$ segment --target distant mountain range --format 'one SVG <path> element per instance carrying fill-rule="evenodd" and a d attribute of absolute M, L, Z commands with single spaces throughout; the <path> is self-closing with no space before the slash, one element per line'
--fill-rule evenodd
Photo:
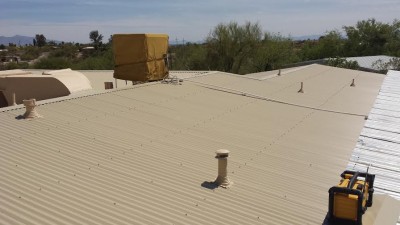
<path fill-rule="evenodd" d="M 16 36 L 10 37 L 0 36 L 0 44 L 1 44 L 8 46 L 10 42 L 11 43 L 18 45 L 32 45 L 34 37 L 24 36 L 18 35 L 14 35 Z M 309 40 L 318 40 L 321 35 L 309 35 L 305 36 L 302 36 L 292 37 L 292 39 L 298 41 L 311 39 Z M 205 42 L 203 41 L 199 41 L 197 42 L 191 42 L 201 44 Z M 172 46 L 173 45 L 179 44 L 181 43 L 174 43 L 174 41 L 171 41 Z M 54 41 L 57 43 L 62 43 L 59 41 Z"/>
<path fill-rule="evenodd" d="M 34 37 L 23 36 L 19 35 L 14 35 L 16 36 L 10 37 L 0 36 L 0 44 L 2 44 L 8 46 L 10 42 L 11 43 L 18 45 L 27 45 L 25 44 L 32 45 L 33 43 L 33 41 Z"/>

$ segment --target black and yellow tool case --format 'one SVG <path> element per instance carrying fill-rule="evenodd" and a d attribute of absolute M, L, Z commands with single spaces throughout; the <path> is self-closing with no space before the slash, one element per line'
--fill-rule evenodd
<path fill-rule="evenodd" d="M 374 183 L 375 175 L 361 172 L 350 171 L 346 170 L 341 175 L 342 179 L 338 185 L 329 189 L 329 209 L 326 220 L 331 222 L 323 224 L 347 224 L 362 225 L 362 216 L 368 207 L 372 206 L 372 202 L 374 189 L 373 187 Z"/>

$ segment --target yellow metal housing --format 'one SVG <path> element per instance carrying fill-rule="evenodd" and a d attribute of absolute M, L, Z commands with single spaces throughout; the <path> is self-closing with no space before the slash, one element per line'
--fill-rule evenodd
<path fill-rule="evenodd" d="M 113 47 L 115 64 L 114 71 L 114 78 L 125 80 L 138 81 L 151 81 L 163 79 L 168 73 L 168 67 L 166 64 L 166 58 L 168 50 L 168 35 L 164 34 L 115 34 L 113 37 Z"/>
<path fill-rule="evenodd" d="M 342 179 L 338 185 L 330 188 L 329 193 L 329 209 L 328 216 L 329 220 L 341 221 L 345 220 L 354 222 L 354 224 L 361 225 L 362 223 L 362 216 L 368 207 L 372 205 L 373 190 L 373 186 L 375 175 L 371 174 L 351 171 L 346 171 L 341 174 Z"/>

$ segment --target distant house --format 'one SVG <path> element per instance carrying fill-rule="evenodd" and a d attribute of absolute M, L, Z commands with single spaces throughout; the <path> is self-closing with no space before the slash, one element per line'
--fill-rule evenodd
<path fill-rule="evenodd" d="M 22 60 L 20 58 L 19 56 L 0 56 L 0 62 L 6 63 L 7 62 L 15 62 L 17 63 Z"/>

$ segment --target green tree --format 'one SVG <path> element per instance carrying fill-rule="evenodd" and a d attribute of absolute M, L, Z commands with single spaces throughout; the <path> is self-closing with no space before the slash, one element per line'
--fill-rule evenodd
<path fill-rule="evenodd" d="M 320 53 L 319 59 L 338 56 L 343 56 L 344 39 L 342 37 L 339 31 L 337 30 L 333 30 L 325 33 L 325 35 L 320 37 L 319 42 L 319 48 Z"/>
<path fill-rule="evenodd" d="M 224 71 L 238 74 L 242 72 L 241 70 L 243 65 L 247 63 L 250 56 L 254 54 L 261 43 L 262 35 L 261 26 L 257 23 L 253 24 L 247 21 L 244 25 L 240 25 L 236 22 L 231 22 L 227 24 L 220 23 L 211 31 L 206 40 L 207 44 L 207 53 L 208 65 L 210 65 L 210 69 Z"/>
<path fill-rule="evenodd" d="M 372 64 L 373 68 L 377 69 L 378 70 L 382 73 L 386 73 L 385 74 L 389 71 L 387 70 L 395 70 L 400 71 L 400 58 L 395 58 L 395 57 L 391 59 L 390 58 L 389 62 L 384 63 L 382 60 L 378 60 Z"/>
<path fill-rule="evenodd" d="M 333 30 L 331 31 L 327 31 L 324 36 L 322 36 L 317 40 L 313 40 L 315 41 L 310 40 L 306 41 L 300 50 L 298 54 L 301 59 L 305 61 L 308 60 L 313 60 L 333 57 L 338 56 L 344 56 L 344 45 L 345 41 L 338 30 Z"/>
<path fill-rule="evenodd" d="M 346 58 L 336 57 L 337 58 L 332 58 L 328 59 L 327 64 L 329 66 L 337 67 L 342 68 L 352 69 L 356 70 L 360 67 L 359 66 L 357 62 L 358 61 L 348 60 L 344 59 Z"/>
<path fill-rule="evenodd" d="M 272 70 L 282 68 L 283 65 L 291 63 L 297 59 L 294 49 L 294 44 L 292 40 L 279 34 L 265 33 L 260 47 L 256 49 L 256 53 L 251 59 L 250 65 L 249 72 L 258 72 Z"/>
<path fill-rule="evenodd" d="M 65 44 L 56 49 L 50 52 L 49 57 L 62 57 L 67 58 L 72 60 L 76 58 L 79 48 L 74 45 L 69 43 L 70 44 Z"/>
<path fill-rule="evenodd" d="M 178 45 L 170 46 L 171 57 L 171 61 L 170 65 L 173 66 L 169 69 L 178 70 L 208 70 L 210 65 L 207 65 L 207 59 L 206 61 L 207 56 L 206 45 L 193 43 L 190 42 L 184 45 Z"/>
<path fill-rule="evenodd" d="M 386 46 L 391 37 L 392 29 L 391 25 L 384 23 L 378 22 L 374 19 L 370 19 L 357 22 L 356 26 L 344 26 L 343 28 L 345 31 L 348 39 L 345 46 L 347 56 L 355 56 L 376 55 L 383 54 Z"/>
<path fill-rule="evenodd" d="M 23 50 L 21 56 L 21 60 L 32 60 L 38 58 L 40 55 L 40 50 L 37 48 L 33 46 L 25 46 Z"/>
<path fill-rule="evenodd" d="M 114 60 L 113 53 L 111 48 L 109 48 L 102 51 L 100 52 L 87 58 L 81 59 L 72 65 L 71 66 L 72 69 L 79 70 L 110 70 L 114 69 Z"/>
<path fill-rule="evenodd" d="M 89 37 L 95 49 L 97 50 L 102 44 L 103 35 L 101 34 L 99 34 L 98 30 L 94 30 L 90 32 Z"/>
<path fill-rule="evenodd" d="M 43 58 L 41 59 L 32 66 L 36 69 L 60 69 L 71 68 L 72 64 L 73 65 L 72 61 L 66 58 L 62 57 L 50 57 L 46 58 Z"/>
<path fill-rule="evenodd" d="M 385 54 L 399 57 L 400 55 L 400 20 L 395 19 L 391 26 L 391 30 L 388 42 L 385 46 Z"/>
<path fill-rule="evenodd" d="M 37 34 L 36 33 L 35 38 L 34 44 L 35 42 L 38 47 L 42 47 L 46 45 L 46 37 L 42 34 Z"/>

